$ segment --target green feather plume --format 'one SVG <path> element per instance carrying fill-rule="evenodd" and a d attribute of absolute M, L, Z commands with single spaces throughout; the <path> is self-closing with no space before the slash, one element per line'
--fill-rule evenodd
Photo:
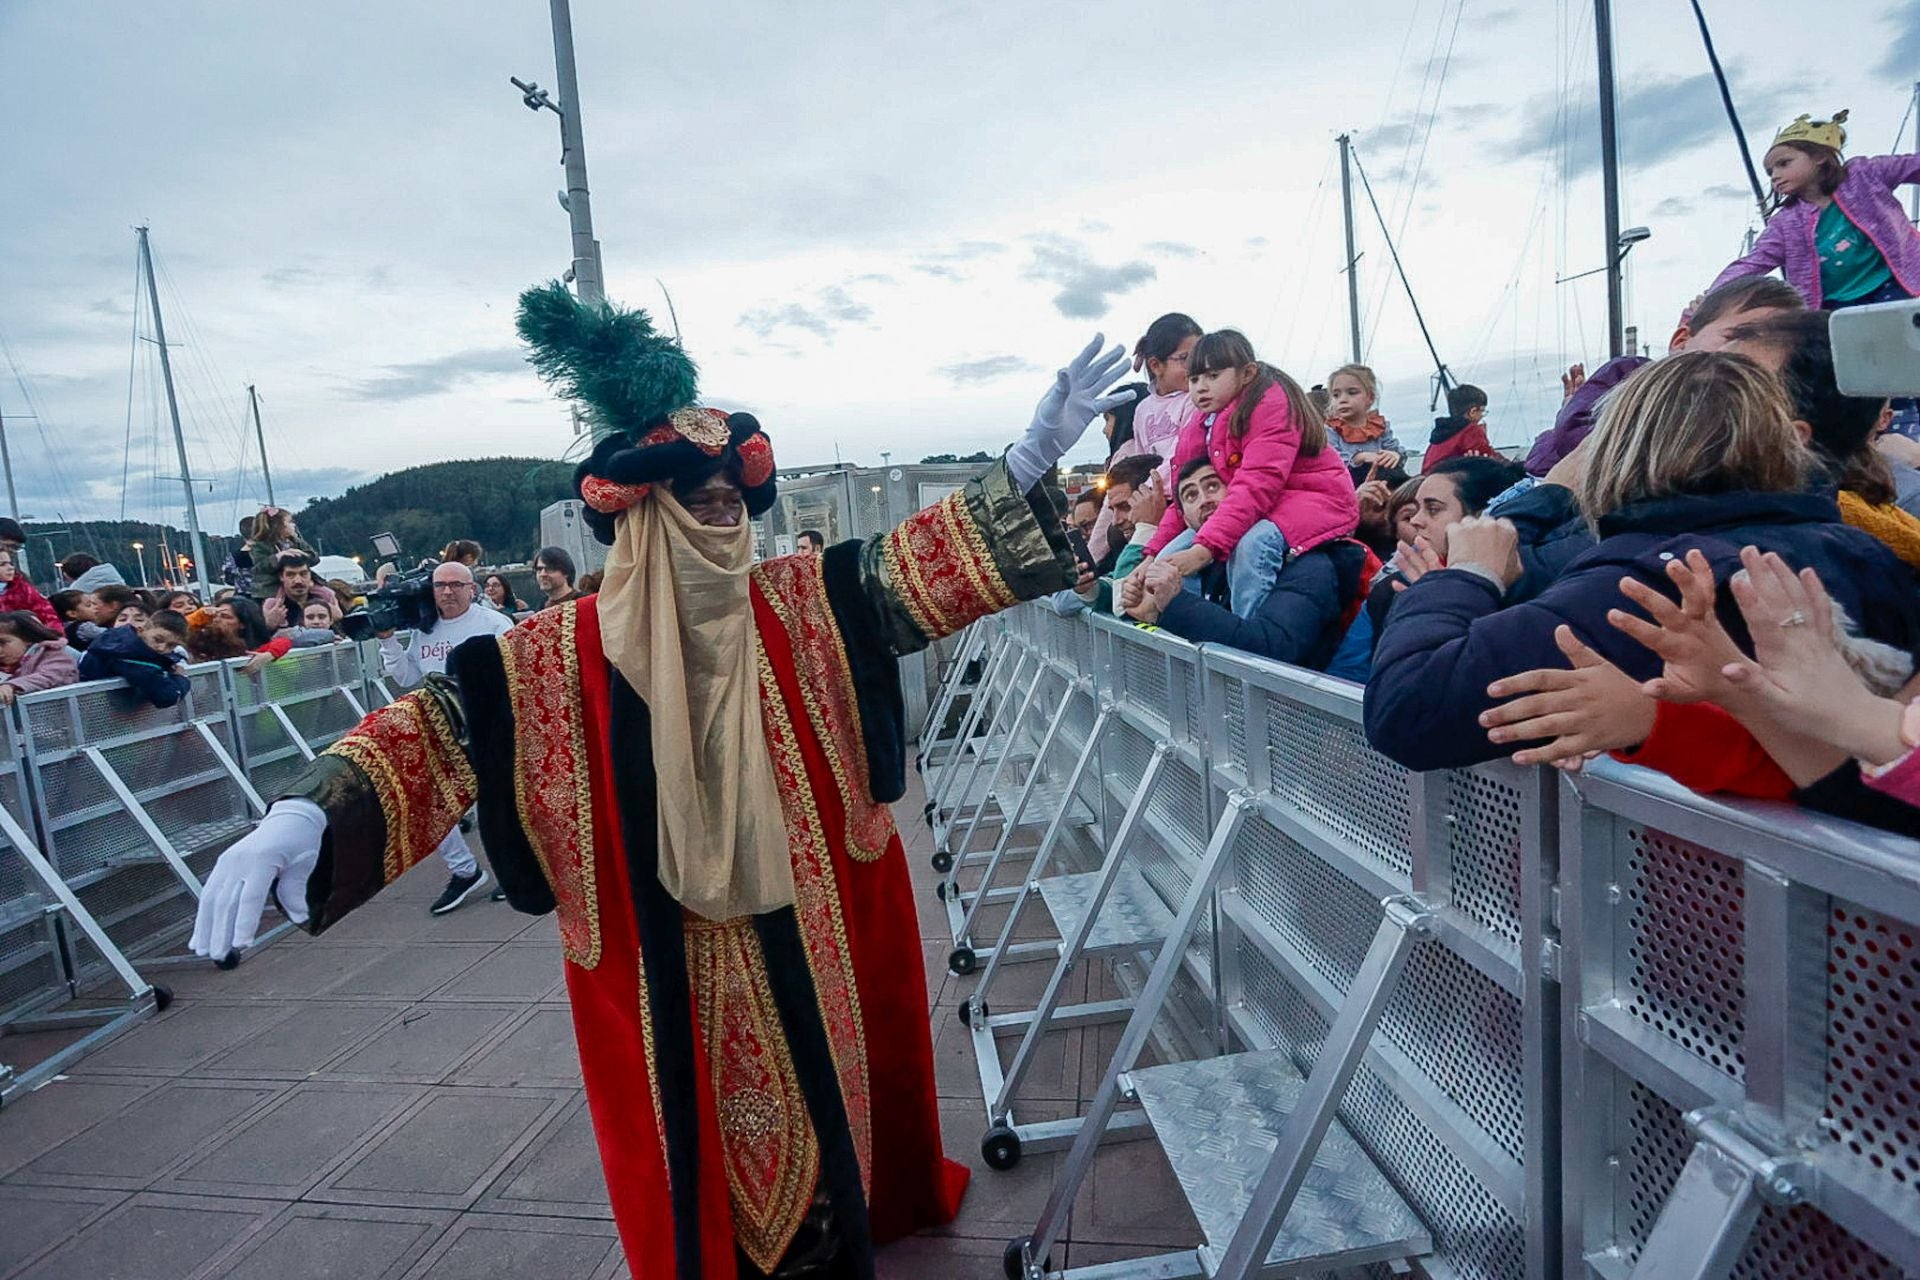
<path fill-rule="evenodd" d="M 696 403 L 698 369 L 677 340 L 657 332 L 645 310 L 626 310 L 610 303 L 582 304 L 558 281 L 527 289 L 521 296 L 515 324 L 534 368 L 562 397 L 579 402 L 598 439 L 614 433 L 635 434 L 676 409 Z"/>

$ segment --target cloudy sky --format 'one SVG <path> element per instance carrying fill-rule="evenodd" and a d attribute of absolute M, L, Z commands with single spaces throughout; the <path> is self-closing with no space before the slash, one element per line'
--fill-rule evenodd
<path fill-rule="evenodd" d="M 1490 392 L 1495 440 L 1518 441 L 1545 425 L 1565 361 L 1605 355 L 1601 280 L 1554 281 L 1601 264 L 1590 8 L 1579 1 L 1352 0 L 1339 6 L 868 2 L 668 6 L 574 0 L 595 217 L 613 297 L 655 309 L 668 288 L 710 401 L 759 412 L 785 465 L 997 448 L 1021 428 L 1050 371 L 1098 328 L 1129 343 L 1163 310 L 1246 330 L 1263 354 L 1313 383 L 1346 355 L 1336 133 L 1350 129 L 1444 360 Z M 135 340 L 133 224 L 150 222 L 206 524 L 217 530 L 262 497 L 256 451 L 242 452 L 245 383 L 259 383 L 279 498 L 294 504 L 401 465 L 502 453 L 557 455 L 569 445 L 569 419 L 519 360 L 510 326 L 516 290 L 564 270 L 569 255 L 555 117 L 524 110 L 506 77 L 554 80 L 547 6 L 539 0 L 290 3 L 0 0 L 0 71 L 9 92 L 0 153 L 0 413 L 39 415 L 8 423 L 23 510 L 37 517 L 181 518 L 151 343 Z M 1740 162 L 1683 0 L 1616 0 L 1627 221 L 1654 230 L 1630 258 L 1629 320 L 1660 346 L 1679 308 L 1736 252 L 1753 215 Z M 1851 107 L 1855 153 L 1890 150 L 1920 71 L 1920 6 L 1883 0 L 1809 8 L 1779 0 L 1707 3 L 1756 153 L 1793 114 Z M 1360 276 L 1367 355 L 1388 384 L 1383 408 L 1412 442 L 1424 442 L 1430 362 L 1363 195 Z"/>

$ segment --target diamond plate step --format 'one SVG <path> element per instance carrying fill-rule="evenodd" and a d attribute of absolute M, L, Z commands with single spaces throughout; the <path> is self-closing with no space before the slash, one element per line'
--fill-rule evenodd
<path fill-rule="evenodd" d="M 1283 1052 L 1256 1052 L 1138 1069 L 1128 1076 L 1209 1244 L 1201 1251 L 1210 1275 L 1252 1200 L 1253 1189 L 1277 1145 L 1279 1132 L 1306 1083 Z M 1268 1255 L 1265 1274 L 1291 1276 L 1418 1256 L 1432 1251 L 1428 1231 L 1337 1119 L 1329 1127 L 1305 1181 Z"/>
<path fill-rule="evenodd" d="M 1160 944 L 1169 934 L 1174 926 L 1173 916 L 1156 892 L 1132 865 L 1123 866 L 1086 942 L 1088 953 L 1114 949 L 1133 949 Z M 1090 872 L 1041 879 L 1036 884 L 1063 938 L 1071 937 L 1084 919 L 1102 873 Z"/>

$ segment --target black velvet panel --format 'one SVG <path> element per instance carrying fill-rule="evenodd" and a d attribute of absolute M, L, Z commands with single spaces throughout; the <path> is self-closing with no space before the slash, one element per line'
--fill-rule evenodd
<path fill-rule="evenodd" d="M 527 840 L 517 807 L 515 776 L 515 722 L 499 645 L 490 638 L 477 637 L 456 647 L 449 656 L 448 671 L 458 684 L 468 734 L 467 755 L 477 778 L 479 825 L 485 856 L 514 909 L 531 914 L 545 914 L 555 909 L 555 900 L 540 863 Z"/>
<path fill-rule="evenodd" d="M 873 1280 L 874 1262 L 871 1232 L 858 1163 L 831 1050 L 819 1012 L 817 995 L 793 907 L 788 907 L 754 917 L 772 991 L 819 1146 L 821 1164 L 820 1185 L 828 1192 L 843 1246 L 842 1265 L 861 1280 Z"/>
<path fill-rule="evenodd" d="M 615 773 L 614 782 L 654 1030 L 655 1067 L 663 1111 L 675 1238 L 676 1275 L 682 1280 L 700 1280 L 702 1275 L 698 1193 L 700 1160 L 698 1099 L 693 1020 L 684 941 L 682 909 L 658 882 L 657 797 L 648 708 L 624 677 L 610 667 L 611 708 L 609 729 Z"/>
<path fill-rule="evenodd" d="M 385 884 L 384 864 L 386 840 L 385 818 L 372 784 L 357 766 L 338 755 L 322 754 L 278 798 L 304 798 L 320 806 L 328 819 L 318 860 L 307 882 L 307 933 L 319 934 L 381 890 Z"/>
<path fill-rule="evenodd" d="M 847 653 L 868 760 L 868 782 L 873 800 L 885 804 L 905 796 L 906 725 L 898 659 L 886 645 L 887 625 L 862 584 L 861 561 L 863 542 L 847 541 L 826 549 L 822 560 L 826 592 Z"/>

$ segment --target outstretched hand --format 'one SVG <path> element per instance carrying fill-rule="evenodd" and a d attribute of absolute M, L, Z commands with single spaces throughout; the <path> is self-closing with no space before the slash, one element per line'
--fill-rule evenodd
<path fill-rule="evenodd" d="M 1026 436 L 1009 450 L 1006 461 L 1017 488 L 1024 492 L 1045 475 L 1076 442 L 1095 418 L 1132 400 L 1127 394 L 1102 395 L 1128 365 L 1128 356 L 1118 344 L 1103 354 L 1104 334 L 1098 334 L 1068 365 L 1059 370 L 1053 384 L 1037 406 Z"/>
<path fill-rule="evenodd" d="M 1554 632 L 1555 643 L 1572 664 L 1572 669 L 1541 668 L 1496 681 L 1486 689 L 1489 697 L 1513 699 L 1482 714 L 1479 719 L 1493 744 L 1547 738 L 1544 746 L 1518 750 L 1511 758 L 1520 766 L 1548 763 L 1573 771 L 1601 753 L 1638 746 L 1652 733 L 1657 704 L 1632 678 L 1580 641 L 1568 626 L 1560 625 Z"/>
<path fill-rule="evenodd" d="M 1738 715 L 1740 689 L 1724 674 L 1729 667 L 1747 661 L 1715 615 L 1716 584 L 1712 569 L 1703 552 L 1694 548 L 1682 559 L 1667 562 L 1666 573 L 1680 592 L 1679 604 L 1636 578 L 1622 578 L 1620 591 L 1650 614 L 1651 622 L 1616 608 L 1608 612 L 1609 623 L 1663 658 L 1663 674 L 1644 683 L 1642 689 L 1655 698 L 1680 703 L 1711 701 Z"/>

